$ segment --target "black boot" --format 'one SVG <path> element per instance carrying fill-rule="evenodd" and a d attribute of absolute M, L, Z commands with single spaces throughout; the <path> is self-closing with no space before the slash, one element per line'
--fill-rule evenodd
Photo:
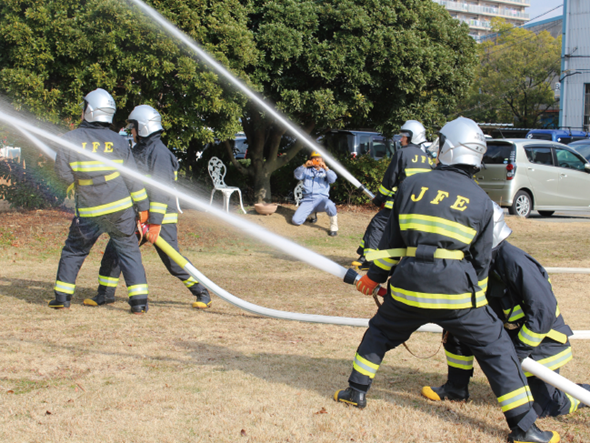
<path fill-rule="evenodd" d="M 100 306 L 107 304 L 111 304 L 115 303 L 115 299 L 114 295 L 110 296 L 103 294 L 97 294 L 96 296 L 90 299 L 84 299 L 83 304 L 87 306 L 91 306 L 95 307 Z"/>
<path fill-rule="evenodd" d="M 133 300 L 133 297 L 130 297 L 129 301 L 130 307 L 130 311 L 131 313 L 140 315 L 148 312 L 149 307 L 148 302 L 148 300 L 144 298 L 142 299 L 137 300 Z"/>
<path fill-rule="evenodd" d="M 465 401 L 469 399 L 468 385 L 458 385 L 447 381 L 445 384 L 439 387 L 432 387 L 426 386 L 422 388 L 422 395 L 427 398 L 434 401 L 448 400 L 455 401 Z"/>
<path fill-rule="evenodd" d="M 356 407 L 361 409 L 366 407 L 366 393 L 352 388 L 351 386 L 346 389 L 337 391 L 334 395 L 334 400 L 338 402 L 342 402 Z"/>
<path fill-rule="evenodd" d="M 316 223 L 318 219 L 317 217 L 317 213 L 314 213 L 311 218 L 310 217 L 307 221 L 312 224 Z"/>
<path fill-rule="evenodd" d="M 64 300 L 66 301 L 60 301 L 56 299 L 51 301 L 48 303 L 48 307 L 55 309 L 69 309 L 71 301 L 70 303 L 71 298 L 69 299 Z"/>
<path fill-rule="evenodd" d="M 561 441 L 558 433 L 554 431 L 542 431 L 534 424 L 525 432 L 517 427 L 512 428 L 511 432 L 508 437 L 508 441 L 511 443 L 556 443 Z"/>
<path fill-rule="evenodd" d="M 203 290 L 200 294 L 196 295 L 196 300 L 197 301 L 193 302 L 192 307 L 198 309 L 208 309 L 211 305 L 212 301 L 207 289 L 203 288 Z"/>

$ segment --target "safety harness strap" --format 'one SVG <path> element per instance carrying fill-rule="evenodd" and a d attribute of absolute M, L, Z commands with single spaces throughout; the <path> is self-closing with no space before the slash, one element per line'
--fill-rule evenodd
<path fill-rule="evenodd" d="M 384 258 L 397 257 L 416 257 L 418 248 L 416 247 L 410 247 L 406 248 L 398 248 L 383 250 L 378 250 L 365 255 L 367 261 L 373 261 Z M 460 251 L 455 251 L 437 248 L 434 251 L 433 257 L 437 259 L 441 259 L 462 260 L 464 257 L 464 252 Z"/>

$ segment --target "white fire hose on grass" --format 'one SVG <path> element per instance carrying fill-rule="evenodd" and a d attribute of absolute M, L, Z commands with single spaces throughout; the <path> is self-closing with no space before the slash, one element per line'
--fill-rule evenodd
<path fill-rule="evenodd" d="M 278 319 L 290 320 L 315 323 L 362 327 L 368 327 L 368 319 L 318 315 L 288 312 L 262 307 L 243 300 L 231 294 L 213 282 L 200 272 L 159 236 L 154 245 L 157 246 L 190 275 L 205 286 L 209 290 L 225 301 L 243 310 L 256 314 Z M 540 364 L 527 357 L 522 364 L 523 370 L 532 374 L 577 399 L 590 407 L 590 392 Z M 441 327 L 428 323 L 417 330 L 421 332 L 443 332 Z M 590 338 L 590 331 L 574 331 L 574 336 L 569 338 Z M 354 281 L 354 277 L 350 271 L 346 275 Z"/>

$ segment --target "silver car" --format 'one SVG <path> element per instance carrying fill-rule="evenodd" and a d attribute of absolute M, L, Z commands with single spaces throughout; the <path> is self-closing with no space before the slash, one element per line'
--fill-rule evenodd
<path fill-rule="evenodd" d="M 590 209 L 590 165 L 584 157 L 567 146 L 556 142 L 530 139 L 494 139 L 486 141 L 488 148 L 483 160 L 484 165 L 476 177 L 479 184 L 494 201 L 503 207 L 507 207 L 510 213 L 528 218 L 532 210 L 537 210 L 541 216 L 550 216 L 556 211 Z"/>

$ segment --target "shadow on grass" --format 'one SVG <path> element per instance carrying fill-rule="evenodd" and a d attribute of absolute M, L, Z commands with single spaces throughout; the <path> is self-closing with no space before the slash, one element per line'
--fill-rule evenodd
<path fill-rule="evenodd" d="M 236 350 L 220 346 L 198 342 L 191 343 L 183 341 L 174 343 L 189 350 L 196 365 L 222 367 L 224 371 L 238 371 L 248 374 L 272 384 L 279 383 L 303 390 L 314 390 L 323 396 L 331 398 L 337 389 L 342 389 L 348 386 L 347 380 L 352 366 L 352 360 L 333 359 L 300 355 L 265 353 L 245 354 Z M 498 405 L 488 383 L 476 381 L 471 383 L 472 399 L 467 403 L 461 403 L 459 407 L 452 407 L 446 402 L 432 402 L 425 399 L 419 394 L 424 385 L 439 386 L 445 382 L 446 374 L 438 372 L 420 372 L 410 367 L 394 366 L 384 363 L 381 367 L 368 396 L 369 407 L 372 399 L 381 399 L 400 407 L 418 410 L 429 416 L 434 416 L 457 425 L 472 425 L 494 436 L 507 432 L 507 426 L 492 426 L 481 422 L 462 412 L 462 408 L 468 408 L 472 405 Z M 294 368 L 301 372 L 294 374 Z"/>

